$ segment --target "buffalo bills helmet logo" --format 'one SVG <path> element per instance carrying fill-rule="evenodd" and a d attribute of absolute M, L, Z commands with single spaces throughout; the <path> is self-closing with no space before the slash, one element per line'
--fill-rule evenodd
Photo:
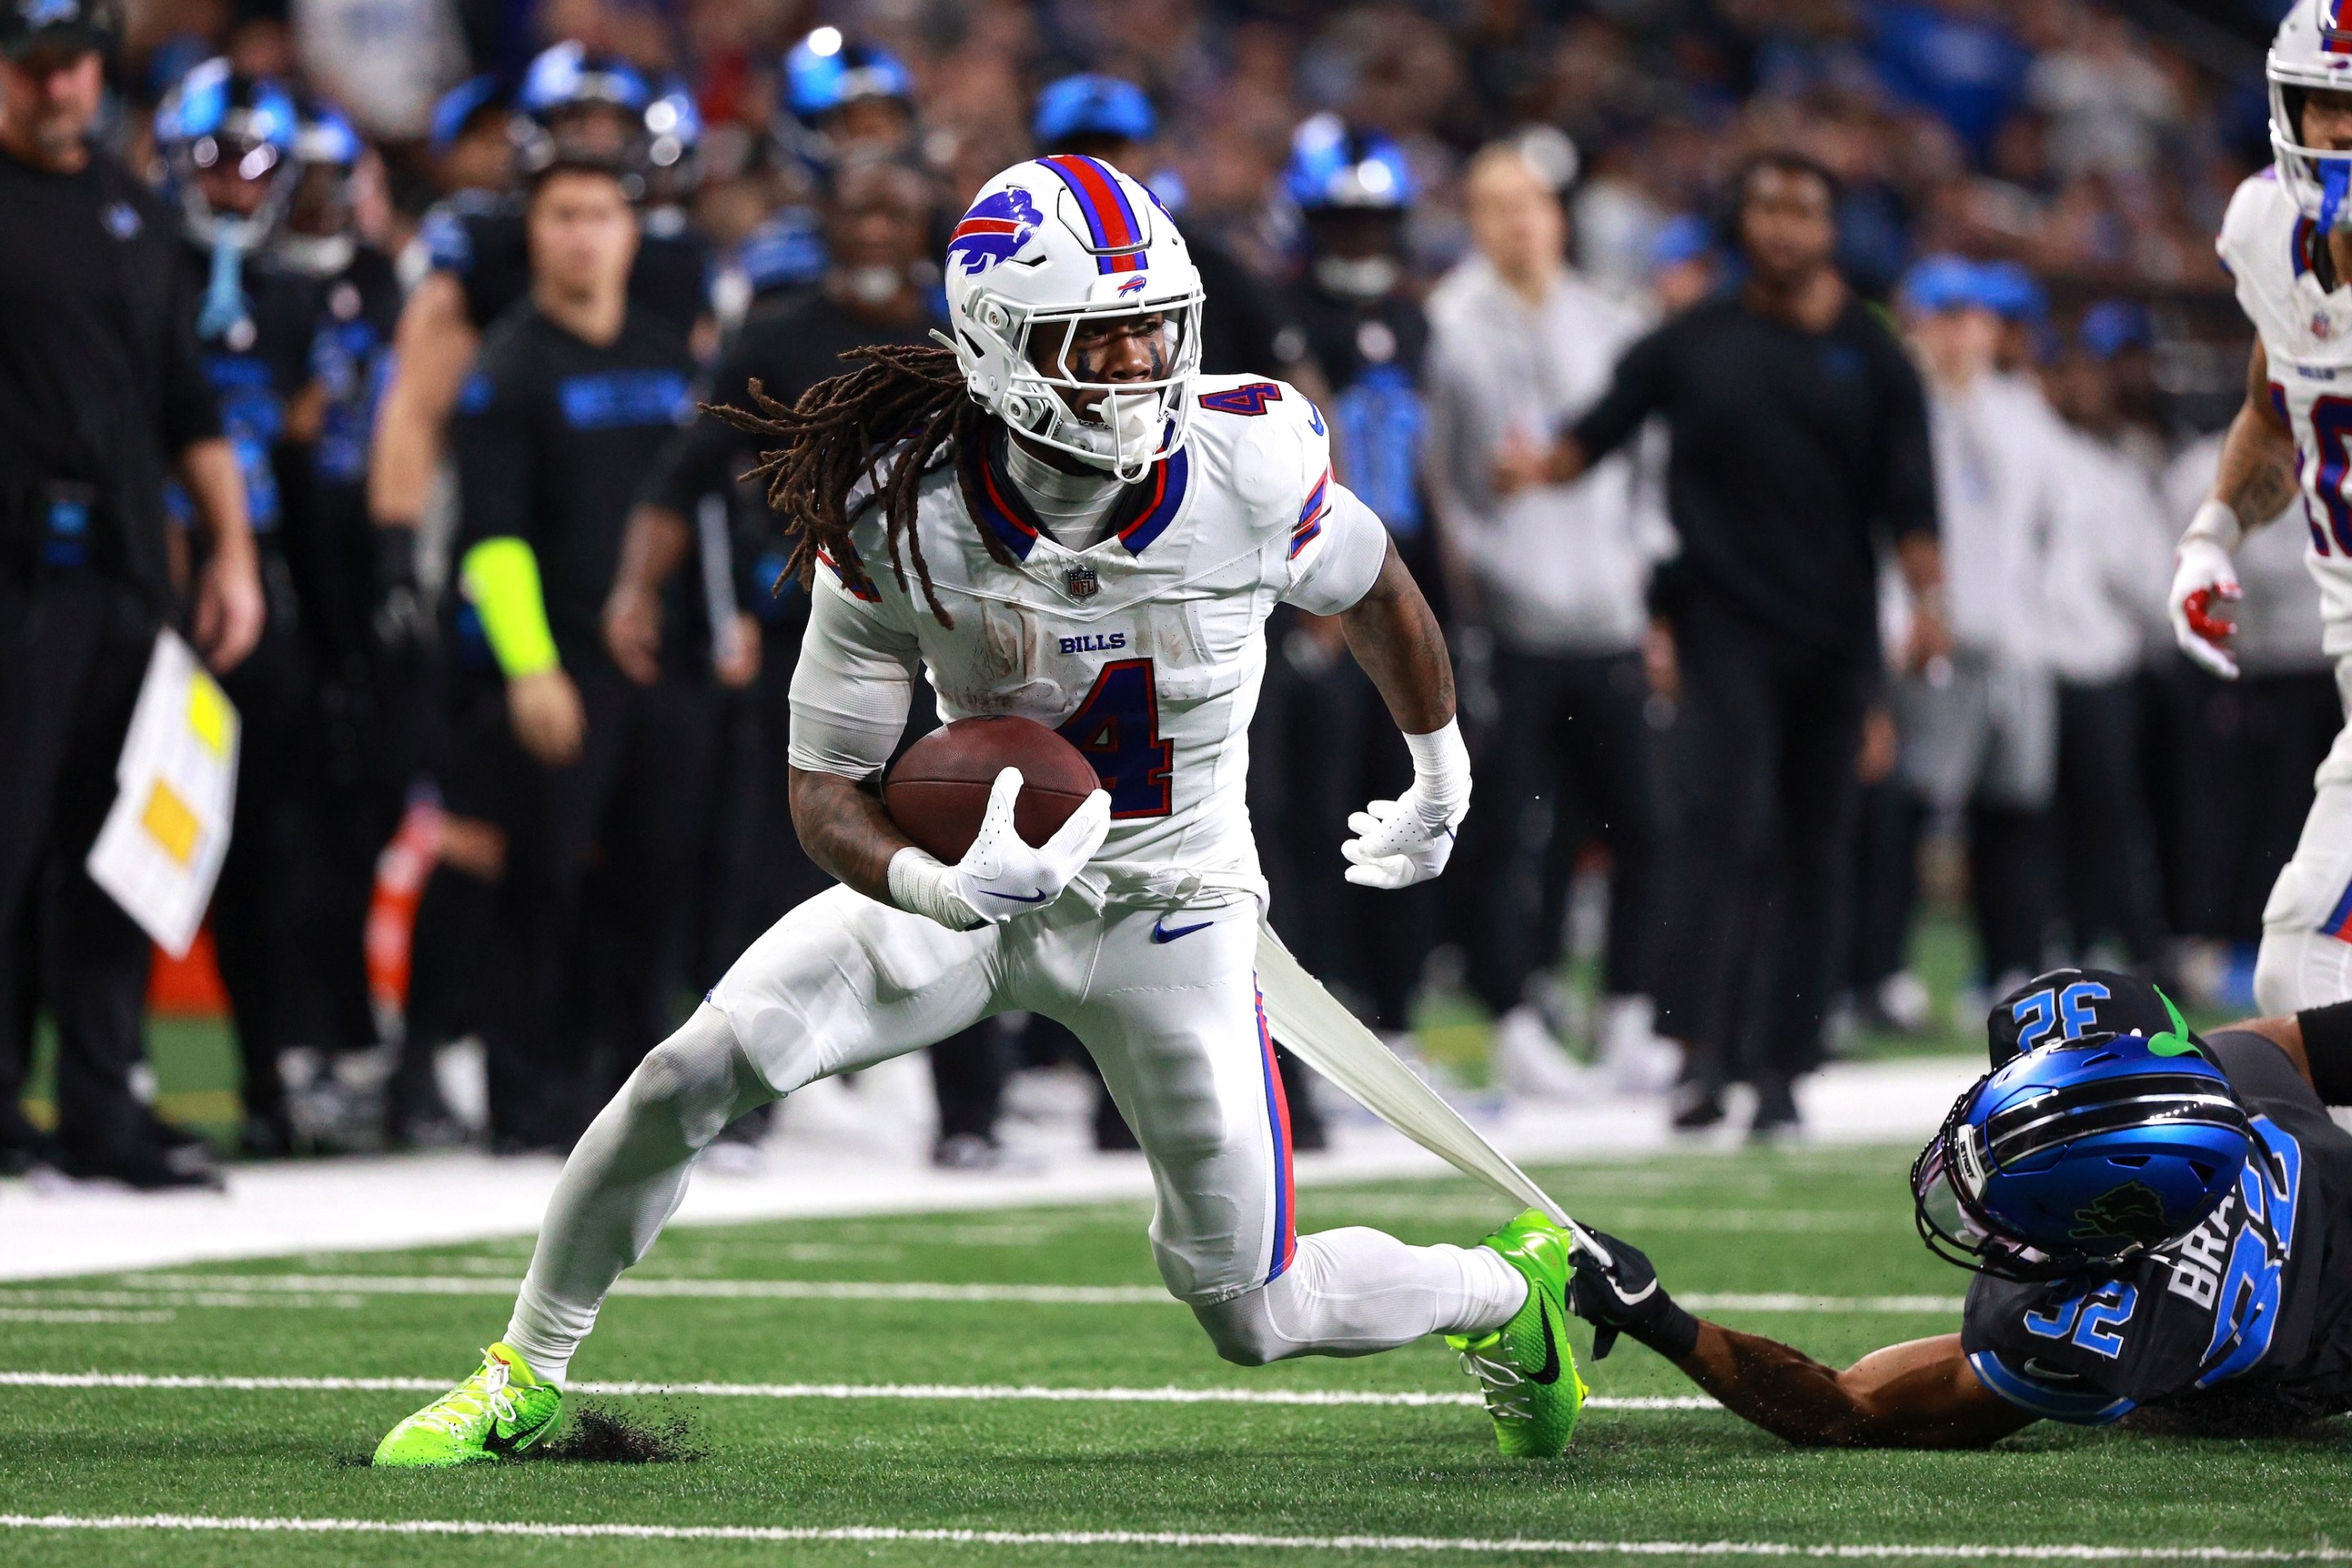
<path fill-rule="evenodd" d="M 952 231 L 947 252 L 951 265 L 960 261 L 965 275 L 976 275 L 1015 257 L 1028 242 L 1043 219 L 1027 190 L 1015 186 L 985 196 L 975 202 Z"/>
<path fill-rule="evenodd" d="M 1139 291 L 1148 286 L 1149 279 L 1139 275 L 1131 278 L 1118 285 L 1115 292 L 1121 297 Z"/>

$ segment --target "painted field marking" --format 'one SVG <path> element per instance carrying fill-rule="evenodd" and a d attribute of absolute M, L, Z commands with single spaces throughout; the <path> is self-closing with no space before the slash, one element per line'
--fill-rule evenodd
<path fill-rule="evenodd" d="M 58 1324 L 155 1324 L 173 1321 L 178 1315 L 175 1310 L 166 1308 L 135 1310 L 0 1306 L 0 1322 L 20 1322 Z"/>
<path fill-rule="evenodd" d="M 2352 1549 L 2117 1546 L 2052 1543 L 2007 1545 L 1948 1543 L 1813 1544 L 1756 1541 L 1680 1542 L 1411 1536 L 1263 1534 L 1252 1532 L 1107 1531 L 1034 1531 L 855 1525 L 818 1527 L 566 1523 L 487 1520 L 387 1520 L 159 1514 L 107 1516 L 0 1514 L 0 1528 L 49 1531 L 136 1531 L 341 1535 L 510 1537 L 766 1542 L 929 1543 L 961 1545 L 1274 1550 L 1343 1552 L 1507 1553 L 1616 1557 L 1754 1557 L 1855 1560 L 1996 1560 L 2077 1562 L 2328 1563 L 2352 1561 Z"/>
<path fill-rule="evenodd" d="M 1163 1289 L 1146 1286 L 1074 1286 L 855 1281 L 761 1280 L 624 1277 L 612 1294 L 668 1299 L 863 1300 L 1092 1305 L 1180 1304 Z M 466 1275 L 133 1275 L 117 1282 L 124 1290 L 178 1295 L 195 1291 L 251 1298 L 238 1305 L 266 1305 L 271 1293 L 299 1296 L 424 1295 L 512 1297 L 520 1279 Z M 1922 1294 L 1845 1297 L 1780 1293 L 1695 1293 L 1677 1299 L 1693 1310 L 1950 1315 L 1961 1311 L 1963 1297 Z M 13 1299 L 0 1288 L 0 1302 Z"/>
<path fill-rule="evenodd" d="M 580 1380 L 565 1384 L 567 1392 L 582 1395 L 848 1400 L 884 1399 L 955 1402 L 1013 1402 L 1321 1406 L 1450 1407 L 1481 1405 L 1480 1394 L 1462 1392 L 1317 1390 L 1161 1387 L 1150 1388 L 929 1384 L 678 1383 Z M 362 1377 L 242 1376 L 0 1371 L 0 1386 L 154 1391 L 440 1392 L 451 1386 L 452 1379 L 406 1376 Z M 1717 1402 L 1701 1395 L 1588 1397 L 1586 1408 L 1625 1411 L 1719 1410 Z"/>

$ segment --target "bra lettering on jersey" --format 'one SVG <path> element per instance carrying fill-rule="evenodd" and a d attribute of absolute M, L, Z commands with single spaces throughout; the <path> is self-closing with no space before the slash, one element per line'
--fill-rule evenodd
<path fill-rule="evenodd" d="M 2299 1143 L 2264 1115 L 2252 1118 L 2259 1146 L 2244 1165 L 2239 1188 L 2179 1243 L 2159 1255 L 2168 1267 L 2168 1292 L 2214 1310 L 2214 1321 L 2197 1386 L 2205 1387 L 2251 1370 L 2269 1352 L 2281 1310 L 2283 1269 L 2290 1252 L 2300 1198 L 2303 1155 Z"/>
<path fill-rule="evenodd" d="M 688 377 L 675 370 L 636 369 L 586 374 L 567 378 L 557 385 L 558 403 L 567 424 L 575 429 L 593 430 L 679 423 L 693 411 Z"/>

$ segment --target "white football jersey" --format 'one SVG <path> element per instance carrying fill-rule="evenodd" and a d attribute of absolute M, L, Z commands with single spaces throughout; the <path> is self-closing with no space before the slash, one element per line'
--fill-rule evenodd
<path fill-rule="evenodd" d="M 1112 831 L 1086 879 L 1097 895 L 1180 895 L 1197 877 L 1223 887 L 1260 885 L 1244 800 L 1248 733 L 1266 659 L 1263 624 L 1279 601 L 1327 615 L 1356 604 L 1378 576 L 1387 545 L 1380 520 L 1331 478 L 1325 419 L 1297 388 L 1259 376 L 1200 377 L 1188 443 L 1123 496 L 1110 533 L 1088 550 L 1071 552 L 1046 535 L 994 455 L 966 451 L 924 478 L 915 531 L 951 629 L 927 608 L 910 563 L 905 589 L 893 579 L 879 518 L 870 508 L 852 535 L 872 584 L 853 594 L 834 562 L 818 571 L 815 608 L 793 689 L 794 764 L 868 775 L 881 759 L 871 745 L 845 758 L 824 740 L 891 706 L 890 681 L 919 658 L 946 720 L 1011 713 L 1058 729 L 1092 762 L 1112 804 Z M 887 719 L 888 741 L 903 724 L 903 703 Z M 982 531 L 1012 559 L 1008 565 L 991 556 Z"/>
<path fill-rule="evenodd" d="M 2293 430 L 2310 541 L 2306 566 L 2321 590 L 2326 650 L 2331 657 L 2352 652 L 2352 286 L 2324 292 L 2310 264 L 2312 247 L 2325 241 L 2271 170 L 2267 169 L 2242 183 L 2229 207 L 2216 249 L 2234 281 L 2238 300 L 2261 337 L 2268 360 L 2271 398 Z"/>

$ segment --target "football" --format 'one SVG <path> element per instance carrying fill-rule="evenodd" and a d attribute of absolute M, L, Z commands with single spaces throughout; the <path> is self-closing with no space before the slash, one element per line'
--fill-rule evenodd
<path fill-rule="evenodd" d="M 1015 806 L 1015 828 L 1031 846 L 1043 845 L 1100 784 L 1094 768 L 1076 747 L 1055 731 L 1025 717 L 1003 716 L 960 720 L 929 733 L 910 746 L 889 773 L 883 795 L 886 810 L 911 841 L 950 865 L 961 859 L 979 833 L 994 779 L 1005 766 L 1019 767 L 1024 781 Z"/>

